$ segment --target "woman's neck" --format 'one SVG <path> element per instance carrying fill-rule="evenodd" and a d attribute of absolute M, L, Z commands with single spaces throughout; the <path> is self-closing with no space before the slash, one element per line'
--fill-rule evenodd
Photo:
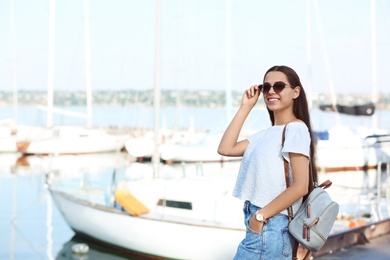
<path fill-rule="evenodd" d="M 274 125 L 284 125 L 290 122 L 294 121 L 298 120 L 297 119 L 293 113 L 291 113 L 285 114 L 287 113 L 277 114 L 278 113 L 274 114 Z"/>

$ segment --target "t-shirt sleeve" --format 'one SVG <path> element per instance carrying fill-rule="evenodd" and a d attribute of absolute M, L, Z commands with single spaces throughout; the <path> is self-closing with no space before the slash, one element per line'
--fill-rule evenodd
<path fill-rule="evenodd" d="M 257 140 L 261 135 L 262 131 L 261 130 L 247 137 L 247 139 L 251 144 L 251 142 L 255 142 L 255 140 Z"/>
<path fill-rule="evenodd" d="M 287 125 L 286 129 L 285 138 L 285 142 L 281 152 L 283 157 L 290 163 L 289 153 L 296 153 L 304 155 L 310 158 L 310 144 L 311 140 L 309 131 L 305 123 L 299 122 L 292 122 Z"/>

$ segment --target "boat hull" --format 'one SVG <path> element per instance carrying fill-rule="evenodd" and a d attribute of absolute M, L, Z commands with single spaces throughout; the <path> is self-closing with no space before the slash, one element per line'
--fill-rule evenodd
<path fill-rule="evenodd" d="M 200 144 L 196 145 L 165 145 L 160 148 L 161 155 L 161 159 L 167 162 L 173 162 L 171 163 L 180 162 L 213 162 L 232 161 L 236 161 L 241 160 L 241 157 L 229 157 L 218 154 L 216 145 L 209 145 Z"/>
<path fill-rule="evenodd" d="M 77 233 L 86 236 L 113 246 L 151 256 L 175 259 L 232 259 L 238 245 L 245 235 L 245 230 L 238 228 L 227 228 L 222 226 L 197 223 L 185 223 L 162 218 L 144 217 L 134 217 L 122 211 L 113 208 L 102 206 L 98 206 L 83 200 L 78 199 L 62 192 L 51 190 L 52 197 L 70 227 Z"/>
<path fill-rule="evenodd" d="M 75 154 L 98 153 L 118 151 L 122 149 L 124 144 L 124 139 L 107 137 L 99 138 L 79 137 L 81 138 L 65 139 L 54 139 L 40 140 L 32 141 L 27 144 L 26 142 L 18 142 L 18 150 L 25 154 Z"/>

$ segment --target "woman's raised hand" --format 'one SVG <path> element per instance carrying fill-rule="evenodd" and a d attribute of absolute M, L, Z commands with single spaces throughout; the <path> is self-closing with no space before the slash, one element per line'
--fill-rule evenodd
<path fill-rule="evenodd" d="M 251 107 L 249 108 L 253 108 L 255 105 L 256 104 L 261 92 L 260 89 L 260 85 L 252 85 L 251 87 L 244 92 L 242 99 L 242 105 L 245 105 Z"/>

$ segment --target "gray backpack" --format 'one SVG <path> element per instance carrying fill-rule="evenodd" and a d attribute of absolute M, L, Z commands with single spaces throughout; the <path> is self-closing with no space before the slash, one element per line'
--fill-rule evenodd
<path fill-rule="evenodd" d="M 297 259 L 297 253 L 299 245 L 300 244 L 308 250 L 304 258 L 305 259 L 309 259 L 311 252 L 318 252 L 325 243 L 336 219 L 339 209 L 339 205 L 333 201 L 325 189 L 331 186 L 332 182 L 328 180 L 319 185 L 313 182 L 313 176 L 311 170 L 311 165 L 309 165 L 309 193 L 304 198 L 304 200 L 294 217 L 291 205 L 288 209 L 289 221 L 289 232 L 295 237 L 295 243 L 293 251 L 293 259 Z M 286 186 L 288 188 L 290 183 L 288 162 L 284 159 L 284 163 Z M 283 131 L 282 140 L 282 148 L 284 144 L 286 126 Z"/>

